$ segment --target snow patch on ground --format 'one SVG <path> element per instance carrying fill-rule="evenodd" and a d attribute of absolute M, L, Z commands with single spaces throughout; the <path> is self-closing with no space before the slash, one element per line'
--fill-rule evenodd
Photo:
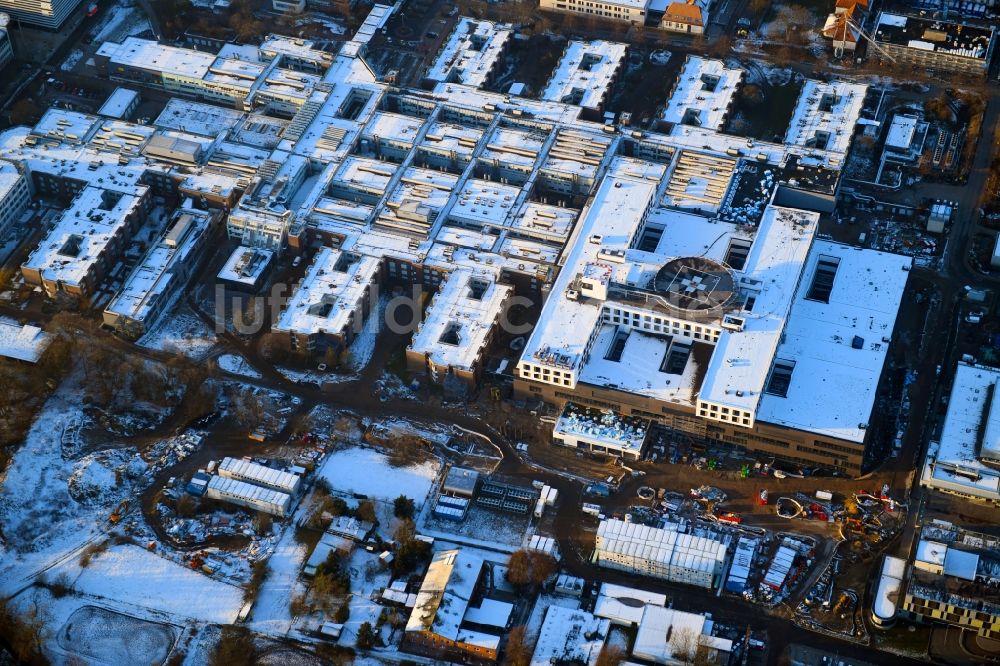
<path fill-rule="evenodd" d="M 103 451 L 85 456 L 74 465 L 68 483 L 70 495 L 79 503 L 86 506 L 105 505 L 115 501 L 119 501 L 132 492 L 127 482 L 141 479 L 148 469 L 148 465 L 140 458 L 137 450 L 132 448 Z"/>
<path fill-rule="evenodd" d="M 120 605 L 124 612 L 136 607 L 177 617 L 207 622 L 228 624 L 234 622 L 243 603 L 243 590 L 239 587 L 216 581 L 203 574 L 165 559 L 137 546 L 126 545 L 114 547 L 94 557 L 73 582 L 72 587 L 80 593 L 90 595 Z"/>
<path fill-rule="evenodd" d="M 372 449 L 352 448 L 334 452 L 324 462 L 318 471 L 318 476 L 326 479 L 334 490 L 344 493 L 357 493 L 366 495 L 373 500 L 392 501 L 401 494 L 413 499 L 418 507 L 422 505 L 440 471 L 440 463 L 435 460 L 426 461 L 410 467 L 393 467 L 386 456 Z"/>
<path fill-rule="evenodd" d="M 5 539 L 0 554 L 0 592 L 9 594 L 32 581 L 39 570 L 75 551 L 100 535 L 92 510 L 85 510 L 69 493 L 68 482 L 73 469 L 72 462 L 63 460 L 61 441 L 64 429 L 82 419 L 78 401 L 63 398 L 60 393 L 49 400 L 30 430 L 22 447 L 18 450 L 0 482 L 0 526 Z"/>
<path fill-rule="evenodd" d="M 300 19 L 295 22 L 296 27 L 302 27 L 308 25 L 322 25 L 333 34 L 341 35 L 346 34 L 347 28 L 341 23 L 330 17 L 323 15 L 314 15 Z"/>
<path fill-rule="evenodd" d="M 226 372 L 256 379 L 261 377 L 261 374 L 257 371 L 242 357 L 235 354 L 223 354 L 216 359 L 220 369 Z"/>
<path fill-rule="evenodd" d="M 83 50 L 78 49 L 73 49 L 60 66 L 60 69 L 67 72 L 72 71 L 74 68 L 84 56 Z"/>
<path fill-rule="evenodd" d="M 160 323 L 138 341 L 139 345 L 146 348 L 163 351 L 181 352 L 193 358 L 203 358 L 216 343 L 216 337 L 200 319 L 185 307 L 181 306 L 162 317 Z"/>
<path fill-rule="evenodd" d="M 138 6 L 126 7 L 116 5 L 109 8 L 105 13 L 99 24 L 91 31 L 93 41 L 98 44 L 108 41 L 119 42 L 126 37 L 139 34 L 147 30 L 151 30 L 150 23 Z"/>

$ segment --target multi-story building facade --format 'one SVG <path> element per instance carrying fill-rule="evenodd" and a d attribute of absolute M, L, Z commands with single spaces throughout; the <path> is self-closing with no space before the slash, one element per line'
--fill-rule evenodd
<path fill-rule="evenodd" d="M 996 34 L 995 27 L 921 16 L 912 16 L 883 12 L 878 17 L 873 36 L 878 48 L 876 53 L 883 53 L 894 60 L 897 64 L 909 66 L 915 70 L 926 69 L 956 72 L 986 77 L 995 50 Z"/>
<path fill-rule="evenodd" d="M 0 235 L 5 234 L 24 212 L 31 202 L 31 192 L 28 180 L 14 164 L 0 160 Z"/>
<path fill-rule="evenodd" d="M 6 27 L 0 27 L 0 70 L 2 70 L 13 61 L 14 54 L 13 51 L 13 44 L 9 33 Z"/>
<path fill-rule="evenodd" d="M 624 21 L 642 26 L 646 21 L 647 11 L 649 0 L 539 0 L 539 7 L 543 9 L 577 13 Z"/>
<path fill-rule="evenodd" d="M 969 631 L 980 637 L 994 641 L 1000 639 L 1000 605 L 996 601 L 995 587 L 1000 565 L 1000 539 L 991 535 L 973 532 L 943 521 L 932 521 L 921 528 L 920 537 L 906 567 L 906 578 L 902 588 L 902 598 L 897 611 L 898 616 L 914 621 L 945 624 Z"/>
<path fill-rule="evenodd" d="M 21 23 L 54 31 L 59 30 L 81 4 L 81 0 L 0 0 L 0 12 L 6 12 Z"/>

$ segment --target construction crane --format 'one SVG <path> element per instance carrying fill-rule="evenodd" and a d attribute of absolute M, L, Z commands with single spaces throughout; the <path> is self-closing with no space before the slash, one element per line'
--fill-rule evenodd
<path fill-rule="evenodd" d="M 833 40 L 835 45 L 839 40 L 842 45 L 848 35 L 848 30 L 852 31 L 865 40 L 879 55 L 895 64 L 897 60 L 873 38 L 862 27 L 847 11 L 837 15 L 837 22 L 834 27 L 833 36 Z M 843 46 L 835 46 L 834 51 L 835 56 L 839 58 L 843 56 L 844 50 Z"/>

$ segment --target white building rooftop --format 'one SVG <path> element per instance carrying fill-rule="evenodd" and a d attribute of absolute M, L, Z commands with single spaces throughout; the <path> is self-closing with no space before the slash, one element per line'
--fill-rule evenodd
<path fill-rule="evenodd" d="M 761 400 L 757 418 L 763 421 L 860 443 L 864 441 L 866 429 L 875 407 L 879 383 L 886 360 L 899 308 L 901 304 L 912 260 L 908 257 L 848 246 L 828 241 L 816 241 L 807 259 L 781 343 L 773 357 L 793 367 L 785 397 L 767 392 Z M 836 264 L 834 281 L 829 293 L 818 293 L 812 288 L 821 263 Z"/>
<path fill-rule="evenodd" d="M 720 131 L 744 76 L 744 69 L 727 67 L 723 61 L 692 56 L 688 56 L 683 67 L 678 75 L 673 92 L 667 101 L 660 119 L 678 125 L 691 125 L 714 131 Z"/>
<path fill-rule="evenodd" d="M 519 188 L 490 181 L 475 179 L 468 179 L 459 193 L 450 213 L 450 218 L 462 224 L 474 226 L 485 226 L 498 227 L 503 226 L 513 211 L 520 192 Z"/>
<path fill-rule="evenodd" d="M 96 263 L 101 259 L 111 239 L 118 234 L 129 218 L 143 203 L 148 187 L 137 184 L 134 188 L 135 194 L 126 194 L 89 186 L 81 191 L 25 262 L 23 267 L 38 270 L 43 280 L 71 285 L 80 285 Z"/>
<path fill-rule="evenodd" d="M 847 153 L 862 109 L 867 91 L 867 85 L 838 81 L 822 82 L 810 79 L 804 82 L 785 137 L 785 143 L 808 148 L 814 148 L 843 155 Z"/>
<path fill-rule="evenodd" d="M 356 256 L 324 246 L 319 251 L 274 327 L 277 330 L 294 332 L 300 334 L 312 334 L 322 332 L 338 335 L 352 322 L 364 296 L 379 270 L 380 260 L 369 256 Z"/>
<path fill-rule="evenodd" d="M 271 262 L 274 254 L 270 249 L 241 246 L 234 250 L 217 275 L 219 280 L 253 286 L 257 284 L 260 278 Z"/>
<path fill-rule="evenodd" d="M 1000 402 L 996 395 L 997 385 L 1000 380 L 1000 369 L 960 362 L 957 366 L 949 400 L 943 428 L 938 442 L 930 445 L 921 478 L 922 485 L 985 500 L 1000 501 L 1000 470 L 982 460 L 1000 460 Z"/>
<path fill-rule="evenodd" d="M 680 611 L 657 605 L 649 605 L 644 607 L 632 652 L 633 656 L 660 664 L 685 663 L 695 659 L 696 653 L 701 647 L 727 652 L 732 652 L 732 640 L 713 636 L 709 633 L 712 622 L 704 615 Z"/>
<path fill-rule="evenodd" d="M 416 603 L 406 625 L 405 632 L 430 632 L 454 641 L 459 640 L 460 626 L 467 611 L 484 564 L 483 559 L 467 551 L 457 549 L 435 552 L 417 596 Z"/>
<path fill-rule="evenodd" d="M 124 117 L 132 105 L 137 101 L 139 94 L 134 90 L 119 87 L 115 89 L 100 108 L 97 114 L 117 119 L 120 119 Z"/>
<path fill-rule="evenodd" d="M 457 83 L 478 87 L 485 85 L 502 55 L 506 45 L 512 34 L 511 26 L 462 16 L 457 22 L 428 71 L 425 78 L 435 81 Z"/>
<path fill-rule="evenodd" d="M 580 663 L 589 666 L 596 664 L 610 629 L 610 621 L 599 618 L 586 611 L 551 605 L 547 609 L 531 660 L 531 666 L 549 666 L 554 663 Z"/>
<path fill-rule="evenodd" d="M 186 263 L 204 241 L 212 220 L 212 215 L 206 212 L 192 209 L 178 209 L 164 234 L 146 253 L 125 281 L 121 289 L 108 305 L 105 311 L 132 321 L 145 321 L 147 326 L 152 323 L 146 320 L 152 310 L 164 305 L 163 300 L 172 297 L 177 275 L 188 275 Z"/>
<path fill-rule="evenodd" d="M 541 95 L 541 99 L 566 103 L 597 110 L 602 107 L 609 90 L 625 61 L 627 50 L 627 44 L 598 40 L 593 41 L 570 41 Z"/>
<path fill-rule="evenodd" d="M 22 325 L 4 318 L 0 318 L 0 356 L 30 363 L 36 363 L 52 341 L 51 335 L 44 332 L 39 327 L 32 325 Z"/>
<path fill-rule="evenodd" d="M 98 48 L 97 55 L 106 56 L 114 63 L 149 70 L 158 70 L 166 74 L 185 79 L 203 79 L 209 71 L 216 59 L 216 54 L 165 45 L 154 41 L 127 36 L 121 43 L 105 42 Z"/>
<path fill-rule="evenodd" d="M 179 98 L 171 98 L 162 111 L 152 124 L 158 128 L 178 130 L 213 138 L 235 127 L 243 116 L 243 112 L 224 107 L 201 103 Z"/>
<path fill-rule="evenodd" d="M 419 353 L 426 354 L 435 365 L 451 367 L 471 372 L 514 289 L 510 286 L 497 283 L 494 275 L 482 272 L 476 273 L 467 269 L 460 269 L 452 272 L 434 295 L 425 312 L 418 329 L 414 334 L 409 348 Z"/>

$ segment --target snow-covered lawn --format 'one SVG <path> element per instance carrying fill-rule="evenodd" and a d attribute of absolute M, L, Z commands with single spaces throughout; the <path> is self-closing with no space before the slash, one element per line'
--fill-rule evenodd
<path fill-rule="evenodd" d="M 431 459 L 409 467 L 393 467 L 386 456 L 372 449 L 352 448 L 334 452 L 324 462 L 318 471 L 319 476 L 328 480 L 334 490 L 344 493 L 357 493 L 366 495 L 370 498 L 390 502 L 401 494 L 413 499 L 418 507 L 422 505 L 440 471 L 440 462 Z"/>
<path fill-rule="evenodd" d="M 90 563 L 72 583 L 72 587 L 81 593 L 109 601 L 126 609 L 138 607 L 174 617 L 216 623 L 233 623 L 243 603 L 243 589 L 217 581 L 205 575 L 168 560 L 137 546 L 124 545 L 114 547 L 93 557 Z M 74 561 L 67 569 L 80 566 Z"/>
<path fill-rule="evenodd" d="M 93 659 L 99 663 L 110 664 L 143 664 L 164 663 L 176 639 L 176 630 L 168 625 L 142 620 L 97 607 L 88 605 L 77 609 L 59 630 L 56 639 L 60 647 L 68 652 Z"/>
<path fill-rule="evenodd" d="M 216 343 L 216 338 L 213 332 L 195 315 L 182 305 L 170 312 L 165 313 L 158 325 L 139 340 L 139 345 L 151 349 L 180 352 L 194 358 L 202 358 Z"/>
<path fill-rule="evenodd" d="M 255 379 L 261 377 L 261 374 L 257 371 L 242 357 L 235 354 L 223 354 L 216 359 L 220 369 L 226 372 L 236 374 Z"/>
<path fill-rule="evenodd" d="M 120 42 L 125 37 L 139 34 L 151 28 L 149 21 L 138 6 L 125 7 L 118 5 L 114 5 L 107 10 L 97 26 L 91 30 L 93 41 L 98 44 L 108 41 Z"/>
<path fill-rule="evenodd" d="M 74 469 L 74 462 L 63 460 L 61 446 L 64 428 L 81 420 L 80 404 L 57 393 L 45 406 L 0 481 L 0 526 L 4 535 L 4 543 L 0 550 L 0 593 L 9 594 L 30 583 L 38 570 L 72 553 L 100 535 L 93 508 L 87 509 L 74 500 L 69 491 L 69 481 Z"/>
<path fill-rule="evenodd" d="M 290 602 L 305 591 L 305 586 L 299 579 L 299 574 L 308 553 L 307 547 L 296 542 L 294 521 L 286 528 L 268 561 L 268 574 L 257 595 L 248 627 L 255 631 L 283 637 L 290 630 L 292 619 L 290 611 Z M 300 507 L 299 514 L 304 510 Z"/>

